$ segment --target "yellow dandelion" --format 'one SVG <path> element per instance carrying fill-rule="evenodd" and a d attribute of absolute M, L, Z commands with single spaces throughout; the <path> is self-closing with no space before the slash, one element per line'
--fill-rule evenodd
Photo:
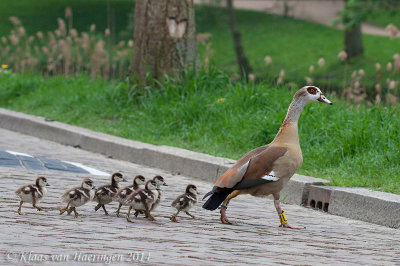
<path fill-rule="evenodd" d="M 8 68 L 8 65 L 4 64 L 3 65 L 2 63 L 1 68 L 6 69 Z"/>
<path fill-rule="evenodd" d="M 217 103 L 219 103 L 225 101 L 225 98 L 219 98 L 217 101 Z"/>

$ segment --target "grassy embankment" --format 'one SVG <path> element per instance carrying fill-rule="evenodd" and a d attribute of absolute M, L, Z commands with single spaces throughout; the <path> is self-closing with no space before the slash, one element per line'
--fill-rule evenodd
<path fill-rule="evenodd" d="M 135 90 L 120 82 L 108 82 L 98 79 L 89 79 L 84 77 L 68 78 L 59 77 L 45 78 L 36 76 L 8 75 L 0 75 L 0 107 L 21 111 L 131 139 L 157 144 L 164 144 L 236 159 L 249 150 L 272 140 L 284 118 L 293 93 L 286 88 L 274 89 L 262 84 L 255 84 L 232 83 L 227 75 L 217 71 L 188 76 L 179 82 L 166 81 L 161 85 L 162 89 L 133 98 L 126 97 L 129 93 L 133 95 Z M 312 103 L 305 108 L 299 123 L 299 129 L 304 160 L 300 173 L 329 179 L 336 185 L 371 187 L 375 189 L 391 192 L 400 193 L 399 165 L 400 125 L 399 107 L 378 106 L 366 107 L 355 107 L 333 98 L 335 105 L 329 106 L 318 103 Z"/>

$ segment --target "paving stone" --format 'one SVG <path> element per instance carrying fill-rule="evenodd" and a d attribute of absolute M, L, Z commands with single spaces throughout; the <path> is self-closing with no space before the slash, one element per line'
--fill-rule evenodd
<path fill-rule="evenodd" d="M 81 180 L 86 177 L 92 178 L 97 186 L 108 183 L 109 177 L 60 171 L 19 169 L 1 167 L 0 177 L 0 265 L 34 265 L 38 264 L 55 265 L 89 265 L 90 255 L 102 264 L 113 255 L 119 258 L 110 265 L 124 265 L 131 264 L 130 260 L 142 255 L 144 265 L 213 265 L 220 264 L 243 265 L 274 265 L 278 264 L 299 265 L 400 265 L 400 230 L 354 220 L 317 211 L 295 205 L 282 204 L 290 223 L 306 226 L 305 230 L 295 231 L 278 227 L 279 221 L 271 199 L 240 196 L 231 202 L 228 214 L 231 219 L 239 222 L 237 226 L 220 225 L 218 211 L 211 212 L 201 209 L 202 200 L 191 212 L 199 219 L 192 220 L 183 215 L 179 215 L 179 223 L 173 223 L 168 219 L 174 212 L 170 204 L 185 188 L 188 183 L 194 183 L 203 195 L 213 187 L 210 183 L 171 173 L 158 169 L 116 160 L 97 154 L 24 135 L 0 129 L 0 145 L 3 149 L 38 155 L 51 159 L 78 162 L 108 173 L 119 171 L 130 180 L 122 185 L 129 185 L 135 175 L 141 174 L 148 178 L 161 174 L 169 185 L 164 189 L 162 202 L 153 214 L 157 221 L 151 222 L 141 217 L 133 218 L 134 224 L 126 222 L 125 217 L 119 218 L 115 216 L 116 202 L 106 206 L 111 215 L 106 217 L 102 211 L 94 211 L 95 202 L 91 202 L 79 208 L 80 217 L 76 219 L 71 216 L 59 216 L 59 208 L 64 207 L 59 198 L 65 190 L 80 185 Z M 48 190 L 48 195 L 39 203 L 47 212 L 38 212 L 26 203 L 22 210 L 26 215 L 17 215 L 18 200 L 13 192 L 21 185 L 31 183 L 39 174 L 47 177 L 51 185 Z M 44 259 L 46 263 L 40 263 L 34 260 L 25 261 L 30 251 L 31 259 Z M 122 207 L 122 213 L 126 214 L 127 208 Z"/>
<path fill-rule="evenodd" d="M 19 168 L 25 168 L 21 165 L 20 161 L 16 160 L 17 159 L 12 160 L 6 159 L 0 159 L 0 166 L 6 167 Z"/>
<path fill-rule="evenodd" d="M 33 157 L 17 155 L 16 158 L 20 160 L 22 164 L 26 169 L 41 170 L 47 170 L 47 169 L 37 158 Z"/>

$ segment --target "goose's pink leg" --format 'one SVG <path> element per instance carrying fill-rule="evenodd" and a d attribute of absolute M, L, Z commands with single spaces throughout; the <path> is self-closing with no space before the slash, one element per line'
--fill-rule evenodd
<path fill-rule="evenodd" d="M 305 227 L 301 227 L 290 225 L 287 222 L 286 217 L 280 205 L 280 199 L 279 201 L 280 195 L 278 194 L 274 194 L 274 203 L 275 207 L 280 219 L 281 223 L 279 227 L 295 229 L 305 229 Z"/>
<path fill-rule="evenodd" d="M 236 225 L 238 224 L 236 223 L 228 220 L 228 219 L 226 215 L 226 210 L 230 200 L 240 195 L 241 191 L 240 190 L 236 190 L 229 194 L 228 196 L 222 204 L 220 208 L 220 215 L 221 213 L 220 219 L 223 224 L 227 224 Z"/>

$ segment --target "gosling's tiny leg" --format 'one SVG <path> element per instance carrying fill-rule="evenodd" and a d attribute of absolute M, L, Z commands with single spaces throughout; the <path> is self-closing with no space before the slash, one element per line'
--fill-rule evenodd
<path fill-rule="evenodd" d="M 73 209 L 73 207 L 70 207 L 67 211 L 67 215 L 70 215 L 72 213 Z"/>
<path fill-rule="evenodd" d="M 119 206 L 116 212 L 117 217 L 120 217 L 120 210 L 122 205 L 123 204 L 119 203 Z"/>
<path fill-rule="evenodd" d="M 94 210 L 97 211 L 101 206 L 102 208 L 102 204 L 99 203 L 99 204 L 95 206 Z"/>
<path fill-rule="evenodd" d="M 75 218 L 79 217 L 78 216 L 78 212 L 76 211 L 76 207 L 73 207 L 74 215 Z"/>
<path fill-rule="evenodd" d="M 19 208 L 18 209 L 18 213 L 19 215 L 23 215 L 23 213 L 21 211 L 22 206 L 23 202 L 24 201 L 20 201 Z"/>
<path fill-rule="evenodd" d="M 180 210 L 178 210 L 176 214 L 175 214 L 169 219 L 173 222 L 177 222 L 177 218 L 176 220 L 178 213 L 179 215 Z"/>
<path fill-rule="evenodd" d="M 128 210 L 128 212 L 126 216 L 126 220 L 131 223 L 133 223 L 133 222 L 130 218 L 130 214 L 132 207 L 130 206 Z"/>
<path fill-rule="evenodd" d="M 68 208 L 71 202 L 72 201 L 69 201 L 66 207 L 61 209 L 60 210 L 60 215 L 62 215 Z"/>
<path fill-rule="evenodd" d="M 196 219 L 196 217 L 188 212 L 189 211 L 184 212 L 193 219 Z"/>
<path fill-rule="evenodd" d="M 109 216 L 107 215 L 109 215 L 105 207 L 105 205 L 101 205 L 105 213 L 105 215 Z"/>
<path fill-rule="evenodd" d="M 147 212 L 147 216 L 150 221 L 156 221 L 156 219 L 149 213 L 151 212 Z"/>
<path fill-rule="evenodd" d="M 36 197 L 35 196 L 33 197 L 32 206 L 35 208 L 39 211 L 43 211 L 44 210 L 40 207 L 36 206 Z"/>
<path fill-rule="evenodd" d="M 43 211 L 43 208 L 36 206 L 36 202 L 34 205 L 33 203 L 33 207 L 37 209 L 39 211 Z"/>

